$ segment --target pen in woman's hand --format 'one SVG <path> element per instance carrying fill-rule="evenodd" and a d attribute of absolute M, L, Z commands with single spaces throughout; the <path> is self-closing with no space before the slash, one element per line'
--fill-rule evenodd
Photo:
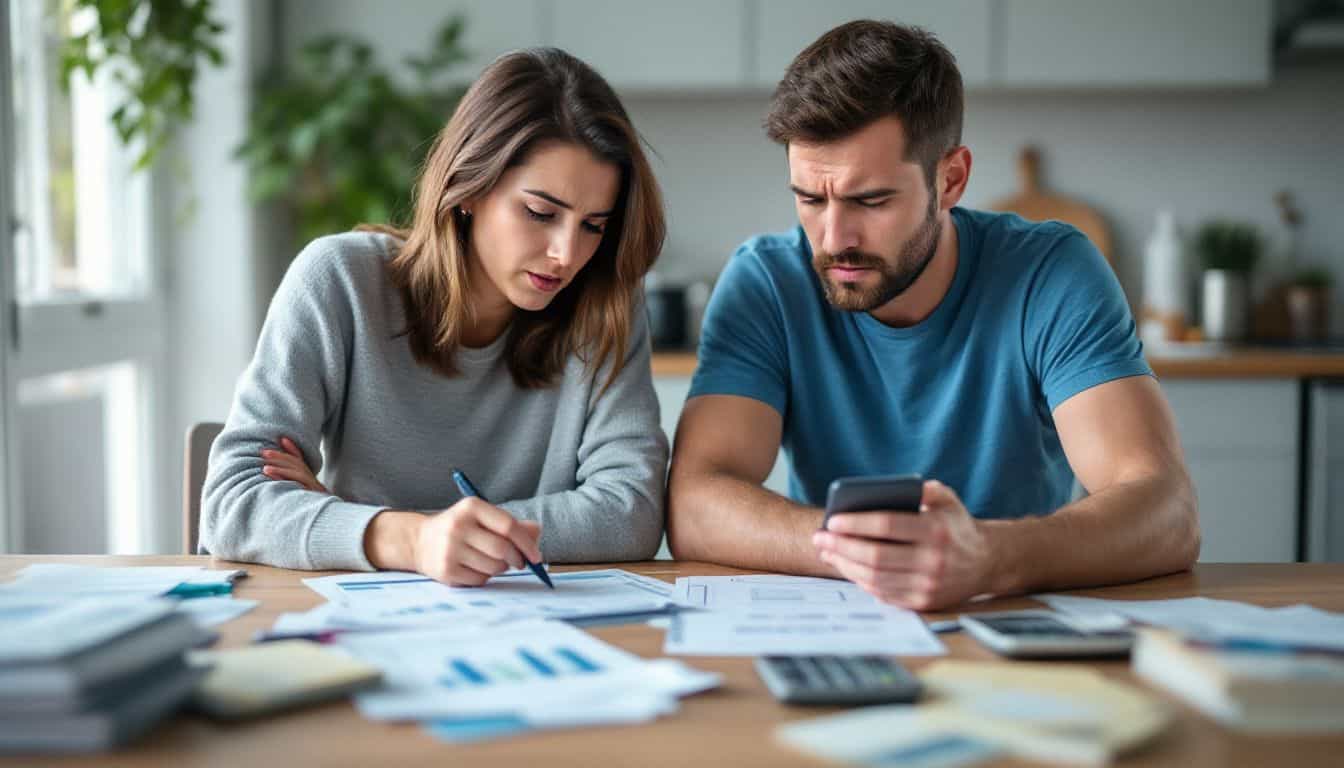
<path fill-rule="evenodd" d="M 483 501 L 489 502 L 475 487 L 463 472 L 459 469 L 453 468 L 451 472 L 454 481 L 464 496 L 479 498 Z M 544 568 L 528 559 L 526 555 L 522 555 L 523 561 L 528 568 L 549 588 L 554 589 L 552 581 Z"/>

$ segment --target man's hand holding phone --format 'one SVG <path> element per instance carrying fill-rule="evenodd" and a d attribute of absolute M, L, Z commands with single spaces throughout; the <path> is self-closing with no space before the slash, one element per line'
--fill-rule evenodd
<path fill-rule="evenodd" d="M 832 484 L 822 529 L 813 534 L 813 542 L 823 562 L 885 603 L 917 610 L 930 610 L 955 605 L 988 590 L 992 570 L 991 551 L 982 523 L 972 518 L 953 490 L 935 480 L 922 481 L 916 476 L 870 478 L 843 478 Z"/>

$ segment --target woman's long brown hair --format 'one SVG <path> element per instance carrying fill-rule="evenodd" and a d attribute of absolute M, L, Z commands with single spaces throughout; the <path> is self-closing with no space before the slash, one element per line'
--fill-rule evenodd
<path fill-rule="evenodd" d="M 615 209 L 593 258 L 547 307 L 536 312 L 517 310 L 503 354 L 515 382 L 522 388 L 548 387 L 561 372 L 571 354 L 581 355 L 593 376 L 612 358 L 608 386 L 625 362 L 637 289 L 661 250 L 666 230 L 661 195 L 631 121 L 613 90 L 591 67 L 559 49 L 538 47 L 506 54 L 489 65 L 467 91 L 427 156 L 417 189 L 413 221 L 409 231 L 380 225 L 360 228 L 392 234 L 403 241 L 388 266 L 393 283 L 402 291 L 407 315 L 406 332 L 415 360 L 446 376 L 456 375 L 455 355 L 465 330 L 474 320 L 468 272 L 469 223 L 458 207 L 489 192 L 509 168 L 525 163 L 528 152 L 540 142 L 557 139 L 583 146 L 620 169 L 620 185 Z"/>

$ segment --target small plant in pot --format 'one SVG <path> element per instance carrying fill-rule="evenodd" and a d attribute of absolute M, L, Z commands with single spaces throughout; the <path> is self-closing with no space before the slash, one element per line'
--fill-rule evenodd
<path fill-rule="evenodd" d="M 1250 274 L 1260 257 L 1264 247 L 1261 235 L 1253 224 L 1228 220 L 1212 220 L 1203 224 L 1195 234 L 1193 248 L 1202 266 L 1202 322 L 1205 337 L 1212 340 L 1232 341 L 1244 338 L 1248 329 Z"/>

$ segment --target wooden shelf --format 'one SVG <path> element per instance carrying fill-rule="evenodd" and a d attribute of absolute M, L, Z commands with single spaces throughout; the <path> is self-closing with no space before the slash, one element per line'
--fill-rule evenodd
<path fill-rule="evenodd" d="M 696 353 L 689 352 L 655 352 L 652 357 L 652 371 L 654 376 L 669 377 L 691 376 L 694 372 L 697 362 Z"/>

